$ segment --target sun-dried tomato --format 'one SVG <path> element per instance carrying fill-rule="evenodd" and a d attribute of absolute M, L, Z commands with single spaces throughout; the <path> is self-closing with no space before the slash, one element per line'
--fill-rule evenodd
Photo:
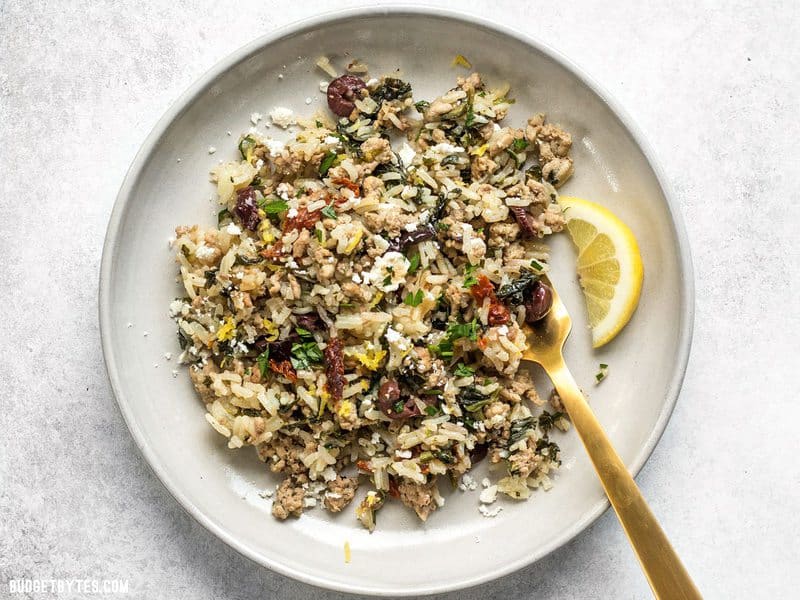
<path fill-rule="evenodd" d="M 485 350 L 488 346 L 488 341 L 486 337 L 480 337 L 477 342 L 477 346 L 482 350 Z"/>
<path fill-rule="evenodd" d="M 272 259 L 279 258 L 283 256 L 285 252 L 282 243 L 278 243 L 270 246 L 261 250 L 259 254 L 264 258 L 268 259 Z"/>
<path fill-rule="evenodd" d="M 362 471 L 367 472 L 372 472 L 372 470 L 367 460 L 359 459 L 356 463 L 357 468 Z"/>
<path fill-rule="evenodd" d="M 334 184 L 346 187 L 352 191 L 356 197 L 360 197 L 361 191 L 360 185 L 346 178 L 335 178 L 331 180 Z"/>
<path fill-rule="evenodd" d="M 392 497 L 396 498 L 400 497 L 399 489 L 398 485 L 396 481 L 393 477 L 389 476 L 389 493 Z"/>
<path fill-rule="evenodd" d="M 494 285 L 486 275 L 480 275 L 477 279 L 477 283 L 470 288 L 471 294 L 479 306 L 483 304 L 484 300 L 488 298 L 490 302 L 487 319 L 489 326 L 498 326 L 509 322 L 510 318 L 510 312 L 506 306 L 500 302 L 496 296 Z"/>
<path fill-rule="evenodd" d="M 320 220 L 321 214 L 321 210 L 318 210 L 310 212 L 304 207 L 299 209 L 297 215 L 285 220 L 282 228 L 284 233 L 296 230 L 308 229 L 314 226 L 315 223 Z"/>
<path fill-rule="evenodd" d="M 270 359 L 269 364 L 271 370 L 282 375 L 288 379 L 291 383 L 295 383 L 297 380 L 297 373 L 289 360 L 277 361 L 273 359 Z"/>
<path fill-rule="evenodd" d="M 487 316 L 487 321 L 490 326 L 499 326 L 508 323 L 510 319 L 510 310 L 496 299 L 490 304 Z"/>
<path fill-rule="evenodd" d="M 325 369 L 327 381 L 326 387 L 334 402 L 338 402 L 342 400 L 344 386 L 345 382 L 342 343 L 339 338 L 333 338 L 329 340 L 324 352 L 325 360 Z"/>

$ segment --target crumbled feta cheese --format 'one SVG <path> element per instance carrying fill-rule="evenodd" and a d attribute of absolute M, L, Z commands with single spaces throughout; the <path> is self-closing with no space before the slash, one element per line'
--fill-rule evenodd
<path fill-rule="evenodd" d="M 229 129 L 227 132 L 226 130 L 226 135 L 228 136 L 232 136 L 232 133 Z"/>
<path fill-rule="evenodd" d="M 365 83 L 366 87 L 370 88 L 377 85 L 379 82 L 379 80 L 375 78 L 371 78 Z"/>
<path fill-rule="evenodd" d="M 401 285 L 405 283 L 405 278 L 410 264 L 408 260 L 402 253 L 395 251 L 389 251 L 376 259 L 371 270 L 371 277 L 378 287 L 384 291 L 396 291 Z"/>
<path fill-rule="evenodd" d="M 283 128 L 287 128 L 296 123 L 296 118 L 294 113 L 291 109 L 284 107 L 275 107 L 270 111 L 269 115 L 273 123 Z"/>
<path fill-rule="evenodd" d="M 284 182 L 277 186 L 276 190 L 276 194 L 282 199 L 288 201 L 289 199 L 290 185 Z M 295 210 L 295 213 L 288 215 L 290 218 L 298 215 L 295 208 L 290 210 Z"/>
<path fill-rule="evenodd" d="M 146 337 L 150 334 L 149 333 L 148 331 L 144 331 L 143 334 L 144 337 Z"/>
<path fill-rule="evenodd" d="M 205 260 L 211 258 L 215 255 L 216 249 L 208 246 L 204 244 L 200 244 L 195 250 L 195 255 L 199 260 Z"/>
<path fill-rule="evenodd" d="M 250 116 L 250 120 L 253 125 L 254 126 L 258 125 L 259 121 L 261 121 L 263 117 L 262 113 L 257 112 L 253 112 Z"/>
<path fill-rule="evenodd" d="M 264 160 L 259 158 L 256 162 L 255 164 L 255 168 L 259 170 L 264 166 Z"/>
<path fill-rule="evenodd" d="M 267 490 L 260 491 L 258 495 L 263 498 L 268 498 L 273 496 L 274 491 L 270 489 L 265 489 Z"/>
<path fill-rule="evenodd" d="M 397 457 L 401 458 L 408 459 L 412 457 L 412 452 L 409 450 L 397 450 L 395 453 Z"/>
<path fill-rule="evenodd" d="M 489 509 L 486 505 L 482 504 L 479 507 L 479 511 L 484 517 L 491 518 L 495 517 L 502 511 L 503 507 L 499 505 L 494 507 L 495 508 Z"/>
<path fill-rule="evenodd" d="M 409 232 L 413 232 L 417 230 L 418 226 L 417 222 L 413 222 L 406 224 L 404 227 L 405 230 Z"/>
<path fill-rule="evenodd" d="M 153 366 L 154 368 L 158 368 L 159 365 L 156 363 L 154 363 Z"/>
<path fill-rule="evenodd" d="M 165 360 L 170 361 L 172 357 L 172 353 L 170 352 L 165 352 L 164 355 Z"/>
<path fill-rule="evenodd" d="M 176 370 L 172 370 L 171 373 L 173 378 L 177 378 L 178 374 L 178 371 Z"/>
<path fill-rule="evenodd" d="M 306 97 L 305 102 L 308 106 L 309 105 L 312 103 L 312 99 L 310 97 Z"/>
<path fill-rule="evenodd" d="M 328 136 L 324 138 L 323 142 L 324 144 L 333 145 L 338 145 L 341 141 L 340 139 L 334 136 Z"/>
<path fill-rule="evenodd" d="M 127 323 L 126 327 L 128 328 L 132 328 L 133 326 L 134 325 L 130 322 L 128 323 Z"/>
<path fill-rule="evenodd" d="M 458 487 L 463 491 L 467 491 L 467 490 L 471 491 L 477 489 L 477 482 L 472 476 L 468 474 L 464 474 L 461 479 L 461 481 Z"/>
<path fill-rule="evenodd" d="M 264 143 L 268 150 L 271 157 L 275 158 L 281 154 L 285 148 L 285 144 L 278 140 L 268 139 L 264 141 Z"/>
<path fill-rule="evenodd" d="M 278 76 L 277 76 L 279 80 L 281 80 L 285 77 L 284 76 L 283 74 L 278 74 Z"/>
<path fill-rule="evenodd" d="M 444 506 L 445 502 L 445 498 L 441 496 L 435 496 L 435 501 L 438 507 L 440 508 Z"/>
<path fill-rule="evenodd" d="M 487 478 L 489 477 L 485 477 L 481 480 L 481 484 L 483 488 L 487 488 L 491 485 L 491 481 Z"/>
<path fill-rule="evenodd" d="M 465 151 L 463 147 L 457 146 L 445 142 L 437 144 L 430 149 L 431 151 L 444 154 L 452 154 L 461 152 Z"/>
<path fill-rule="evenodd" d="M 351 278 L 354 283 L 362 283 L 362 280 L 358 273 L 354 273 Z"/>
<path fill-rule="evenodd" d="M 403 145 L 398 154 L 399 157 L 405 166 L 410 165 L 413 161 L 416 154 L 414 150 L 405 142 L 403 142 Z"/>
<path fill-rule="evenodd" d="M 290 208 L 287 212 L 287 218 L 291 219 L 297 217 L 299 213 L 297 209 L 295 208 Z"/>
<path fill-rule="evenodd" d="M 509 332 L 509 330 L 508 326 L 504 324 L 497 328 L 497 334 L 501 336 L 507 336 Z"/>
<path fill-rule="evenodd" d="M 210 154 L 210 155 L 215 153 L 217 149 L 213 146 L 209 146 L 208 149 L 208 154 Z"/>
<path fill-rule="evenodd" d="M 401 334 L 394 329 L 390 327 L 388 327 L 385 334 L 386 340 L 390 343 L 392 343 L 400 341 L 402 337 Z"/>
<path fill-rule="evenodd" d="M 233 223 L 229 223 L 226 228 L 226 232 L 230 235 L 239 236 L 242 232 L 239 226 L 238 226 Z"/>
<path fill-rule="evenodd" d="M 312 507 L 316 506 L 317 502 L 316 498 L 306 496 L 303 501 L 303 506 L 306 507 Z"/>
<path fill-rule="evenodd" d="M 496 485 L 492 485 L 481 491 L 479 498 L 480 502 L 486 504 L 490 504 L 496 501 L 497 496 L 498 486 Z"/>
<path fill-rule="evenodd" d="M 319 91 L 322 93 L 327 93 L 327 89 L 329 85 L 329 82 L 322 80 L 319 83 Z"/>

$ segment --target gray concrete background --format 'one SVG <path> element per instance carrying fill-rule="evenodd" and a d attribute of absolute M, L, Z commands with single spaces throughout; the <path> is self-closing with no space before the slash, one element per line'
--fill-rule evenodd
<path fill-rule="evenodd" d="M 169 104 L 205 70 L 234 49 L 279 25 L 352 2 L 242 2 L 232 11 L 222 2 L 27 2 L 0 0 L 0 301 L 7 307 L 0 321 L 0 400 L 0 598 L 6 595 L 10 578 L 128 578 L 133 598 L 341 598 L 265 570 L 234 552 L 192 520 L 162 487 L 138 453 L 114 403 L 102 363 L 97 320 L 97 279 L 103 236 L 117 189 L 140 143 Z M 457 1 L 438 4 L 487 14 L 560 49 L 606 86 L 632 114 L 656 149 L 686 217 L 696 266 L 697 314 L 694 345 L 683 393 L 664 438 L 637 480 L 707 598 L 785 598 L 796 595 L 800 581 L 800 466 L 798 374 L 800 370 L 799 208 L 800 10 L 795 2 L 755 3 L 660 2 L 652 5 L 580 2 L 547 3 Z M 583 536 L 539 563 L 496 582 L 446 598 L 647 598 L 649 591 L 613 514 L 608 512 Z"/>

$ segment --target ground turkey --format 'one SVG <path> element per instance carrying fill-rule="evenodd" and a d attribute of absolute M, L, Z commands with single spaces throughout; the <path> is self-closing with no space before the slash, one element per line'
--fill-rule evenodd
<path fill-rule="evenodd" d="M 325 494 L 323 500 L 325 508 L 332 512 L 336 513 L 341 511 L 353 500 L 358 484 L 358 479 L 354 477 L 347 477 L 337 476 L 336 479 L 328 483 L 328 490 Z"/>
<path fill-rule="evenodd" d="M 300 517 L 303 509 L 303 501 L 305 493 L 301 485 L 297 484 L 292 478 L 286 478 L 280 485 L 275 495 L 275 499 L 272 506 L 272 515 L 279 519 L 284 520 L 290 516 Z"/>
<path fill-rule="evenodd" d="M 438 506 L 436 499 L 437 494 L 435 478 L 426 484 L 421 484 L 402 479 L 398 485 L 398 491 L 400 500 L 407 506 L 415 510 L 417 514 L 422 521 L 426 521 L 428 517 Z"/>

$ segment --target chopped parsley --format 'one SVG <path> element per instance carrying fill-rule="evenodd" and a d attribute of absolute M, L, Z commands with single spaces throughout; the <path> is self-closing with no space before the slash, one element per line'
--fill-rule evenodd
<path fill-rule="evenodd" d="M 315 236 L 319 244 L 322 244 L 324 240 L 324 235 L 323 231 L 319 228 L 315 228 Z"/>
<path fill-rule="evenodd" d="M 266 376 L 269 371 L 269 347 L 264 352 L 259 355 L 256 360 L 262 377 L 266 377 Z"/>
<path fill-rule="evenodd" d="M 600 383 L 602 381 L 607 377 L 608 373 L 608 365 L 604 363 L 599 363 L 599 372 L 595 375 L 596 383 Z"/>
<path fill-rule="evenodd" d="M 430 105 L 430 102 L 423 100 L 419 101 L 414 104 L 416 110 L 421 114 L 425 112 Z"/>
<path fill-rule="evenodd" d="M 512 146 L 515 152 L 520 152 L 526 149 L 529 145 L 528 141 L 523 138 L 516 138 L 514 141 Z"/>
<path fill-rule="evenodd" d="M 540 272 L 544 270 L 544 269 L 543 265 L 533 258 L 530 262 L 530 266 Z"/>
<path fill-rule="evenodd" d="M 422 302 L 424 298 L 424 294 L 423 290 L 419 289 L 416 293 L 410 293 L 405 296 L 404 303 L 407 305 L 414 307 L 418 306 Z"/>
<path fill-rule="evenodd" d="M 409 260 L 408 274 L 414 274 L 420 266 L 420 255 L 417 251 Z"/>
<path fill-rule="evenodd" d="M 320 176 L 324 177 L 328 172 L 337 158 L 337 154 L 333 151 L 329 151 L 323 158 L 320 164 L 319 171 Z"/>
<path fill-rule="evenodd" d="M 434 406 L 428 405 L 430 406 L 426 406 L 425 411 L 425 413 L 429 416 L 434 416 L 438 413 L 438 409 Z"/>
<path fill-rule="evenodd" d="M 328 205 L 321 210 L 321 214 L 326 217 L 329 218 L 333 219 L 337 219 L 337 215 L 333 207 L 333 205 Z"/>
<path fill-rule="evenodd" d="M 454 348 L 454 342 L 459 339 L 465 338 L 471 341 L 477 341 L 479 328 L 476 317 L 471 322 L 465 323 L 453 323 L 448 325 L 445 336 L 438 344 L 429 346 L 429 350 L 443 358 L 452 357 Z"/>
<path fill-rule="evenodd" d="M 282 200 L 272 200 L 270 201 L 266 198 L 258 201 L 259 208 L 261 208 L 267 215 L 274 214 L 278 214 L 282 212 L 287 211 L 289 207 L 287 202 Z"/>
<path fill-rule="evenodd" d="M 311 363 L 320 363 L 323 359 L 323 354 L 316 342 L 294 343 L 291 348 L 291 362 L 293 367 L 297 370 L 304 370 L 310 368 Z"/>
<path fill-rule="evenodd" d="M 256 140 L 252 137 L 248 135 L 241 139 L 238 146 L 242 159 L 248 159 L 248 154 L 253 151 L 257 144 Z"/>
<path fill-rule="evenodd" d="M 226 208 L 223 208 L 223 209 L 219 211 L 217 218 L 218 222 L 218 225 L 220 225 L 227 220 L 231 220 L 231 215 L 230 211 Z"/>
<path fill-rule="evenodd" d="M 473 265 L 469 264 L 465 269 L 465 279 L 464 277 L 463 287 L 468 289 L 477 284 L 477 279 L 474 275 L 475 270 L 477 269 L 477 265 Z"/>
<path fill-rule="evenodd" d="M 462 389 L 458 397 L 458 400 L 463 409 L 470 413 L 474 413 L 481 409 L 487 404 L 493 400 L 493 395 L 485 395 L 478 391 L 476 387 L 472 385 L 462 388 Z"/>
<path fill-rule="evenodd" d="M 313 334 L 308 330 L 304 328 L 298 327 L 296 327 L 295 330 L 298 335 L 302 338 L 313 338 Z"/>
<path fill-rule="evenodd" d="M 474 369 L 468 366 L 463 363 L 458 363 L 454 371 L 454 375 L 458 377 L 468 377 L 474 375 Z"/>
<path fill-rule="evenodd" d="M 397 400 L 399 401 L 395 402 L 392 408 L 395 413 L 399 413 L 403 412 L 405 405 L 405 401 L 401 400 Z"/>

